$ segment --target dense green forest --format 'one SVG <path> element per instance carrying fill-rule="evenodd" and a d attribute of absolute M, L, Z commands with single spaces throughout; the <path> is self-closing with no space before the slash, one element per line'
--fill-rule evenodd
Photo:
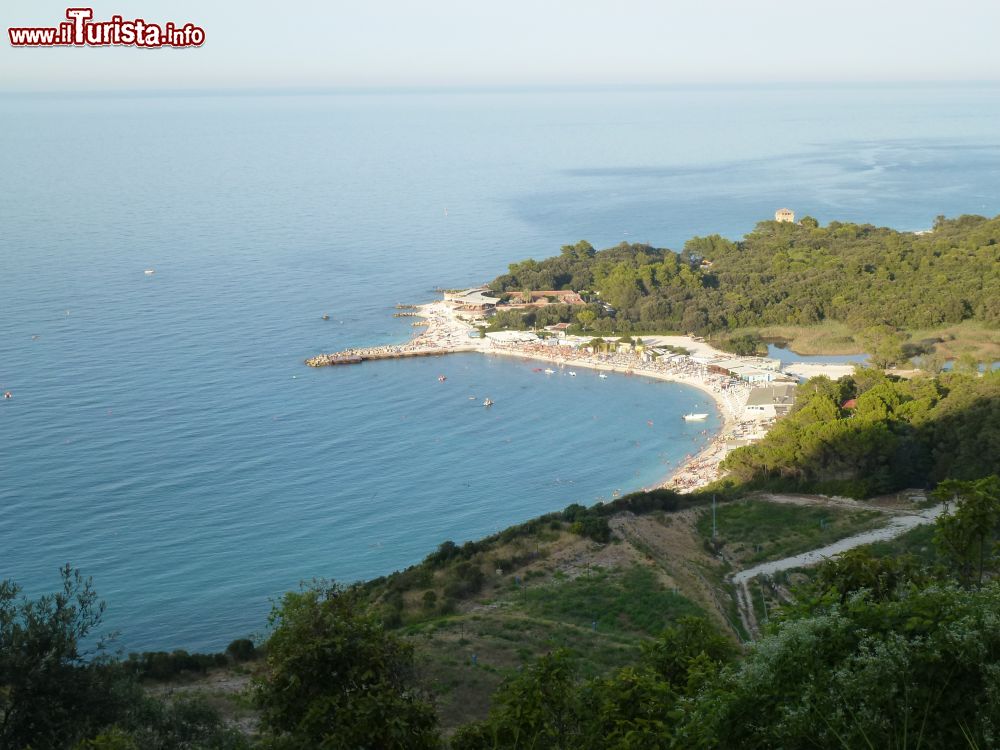
<path fill-rule="evenodd" d="M 983 375 L 951 374 L 907 380 L 889 377 L 876 370 L 866 368 L 836 382 L 819 376 L 799 386 L 792 414 L 777 422 L 762 441 L 731 451 L 721 466 L 729 475 L 728 486 L 812 491 L 863 497 L 910 487 L 929 487 L 946 478 L 972 479 L 1000 472 L 1000 370 Z M 856 402 L 845 408 L 850 399 Z"/>
<path fill-rule="evenodd" d="M 932 232 L 921 235 L 873 226 L 832 222 L 823 228 L 807 216 L 798 224 L 764 221 L 737 243 L 716 235 L 690 239 L 680 253 L 638 244 L 625 244 L 597 252 L 585 241 L 563 247 L 559 257 L 515 263 L 489 286 L 498 293 L 543 289 L 588 291 L 595 304 L 575 309 L 564 306 L 527 313 L 503 310 L 501 321 L 511 327 L 572 320 L 597 333 L 682 331 L 703 334 L 727 330 L 773 326 L 807 326 L 826 321 L 841 321 L 857 332 L 880 325 L 893 330 L 933 329 L 973 319 L 991 327 L 1000 323 L 1000 217 L 963 216 L 949 221 L 939 216 Z M 596 302 L 608 303 L 614 313 Z"/>

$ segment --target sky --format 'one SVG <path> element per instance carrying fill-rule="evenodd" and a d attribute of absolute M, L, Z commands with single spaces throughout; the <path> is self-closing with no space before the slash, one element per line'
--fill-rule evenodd
<path fill-rule="evenodd" d="M 53 26 L 64 19 L 69 0 L 3 0 L 0 10 L 4 39 L 0 41 L 0 90 L 15 91 L 434 87 L 635 86 L 834 82 L 1000 81 L 1000 2 L 985 0 L 628 0 L 291 0 L 280 2 L 217 0 L 93 0 L 95 21 L 116 15 L 156 22 L 192 22 L 206 29 L 206 44 L 195 49 L 77 48 L 13 49 L 5 32 L 12 26 Z"/>

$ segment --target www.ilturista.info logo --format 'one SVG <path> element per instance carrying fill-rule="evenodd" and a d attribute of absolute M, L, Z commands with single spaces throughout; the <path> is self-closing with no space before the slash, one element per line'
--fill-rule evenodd
<path fill-rule="evenodd" d="M 91 46 L 132 46 L 146 48 L 175 47 L 200 47 L 205 41 L 205 30 L 191 23 L 179 24 L 168 22 L 161 24 L 147 22 L 140 18 L 125 21 L 121 15 L 113 15 L 109 21 L 94 22 L 93 8 L 67 8 L 66 14 L 67 21 L 48 27 L 9 27 L 8 32 L 11 44 L 16 47 Z"/>

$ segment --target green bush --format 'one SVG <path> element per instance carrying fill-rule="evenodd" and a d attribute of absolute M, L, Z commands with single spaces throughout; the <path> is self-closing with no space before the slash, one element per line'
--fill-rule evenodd
<path fill-rule="evenodd" d="M 236 662 L 243 662 L 253 660 L 256 656 L 256 650 L 253 641 L 245 638 L 233 640 L 226 648 L 226 653 Z"/>
<path fill-rule="evenodd" d="M 485 581 L 485 575 L 479 567 L 469 562 L 462 562 L 455 566 L 451 573 L 451 579 L 444 589 L 446 597 L 459 599 L 479 593 Z"/>
<path fill-rule="evenodd" d="M 261 730 L 271 747 L 296 748 L 411 750 L 440 747 L 433 708 L 418 697 L 413 684 L 413 646 L 386 632 L 375 614 L 364 603 L 356 590 L 329 586 L 286 594 L 271 615 L 273 630 L 267 644 L 267 670 L 254 681 L 254 700 L 261 713 Z"/>
<path fill-rule="evenodd" d="M 126 670 L 138 677 L 161 681 L 168 681 L 185 674 L 204 674 L 209 668 L 226 666 L 228 662 L 226 654 L 220 653 L 210 654 L 190 653 L 185 650 L 176 650 L 172 652 L 148 652 L 130 654 L 127 660 L 123 663 Z"/>

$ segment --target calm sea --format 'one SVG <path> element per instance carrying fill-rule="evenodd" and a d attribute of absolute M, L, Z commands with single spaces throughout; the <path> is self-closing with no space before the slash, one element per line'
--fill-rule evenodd
<path fill-rule="evenodd" d="M 453 93 L 256 96 L 0 98 L 0 387 L 15 394 L 0 404 L 0 577 L 14 577 L 32 594 L 53 589 L 67 560 L 94 577 L 125 648 L 214 649 L 263 627 L 271 598 L 313 576 L 349 581 L 386 573 L 420 560 L 442 540 L 469 540 L 572 502 L 588 503 L 652 483 L 701 446 L 719 422 L 685 426 L 679 415 L 709 406 L 698 391 L 639 378 L 541 375 L 528 363 L 469 355 L 311 371 L 301 361 L 316 352 L 408 338 L 410 321 L 391 318 L 395 303 L 431 300 L 433 290 L 490 280 L 514 260 L 555 254 L 561 244 L 584 238 L 599 246 L 638 240 L 679 249 L 687 236 L 716 232 L 737 238 L 782 205 L 821 219 L 869 221 L 911 230 L 930 226 L 936 214 L 1000 213 L 1000 89 L 984 87 L 787 89 L 783 88 L 553 93 Z M 497 403 L 490 411 L 477 405 L 487 395 Z"/>

